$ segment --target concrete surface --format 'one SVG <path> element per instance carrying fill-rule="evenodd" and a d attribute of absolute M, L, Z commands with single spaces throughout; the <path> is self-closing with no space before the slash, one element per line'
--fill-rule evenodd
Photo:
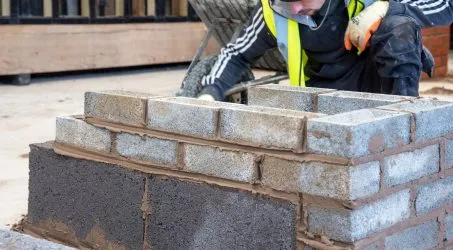
<path fill-rule="evenodd" d="M 5 250 L 75 250 L 77 249 L 58 244 L 45 240 L 32 237 L 28 235 L 16 232 L 3 229 L 0 229 L 0 249 Z"/>

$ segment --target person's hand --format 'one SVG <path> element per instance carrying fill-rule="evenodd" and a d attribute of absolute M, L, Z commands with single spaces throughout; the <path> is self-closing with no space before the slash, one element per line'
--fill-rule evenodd
<path fill-rule="evenodd" d="M 203 94 L 198 97 L 196 98 L 200 100 L 215 101 L 214 97 L 208 94 Z"/>
<path fill-rule="evenodd" d="M 386 14 L 388 10 L 389 4 L 387 1 L 377 1 L 372 4 L 363 10 L 357 15 L 350 20 L 346 31 L 345 36 L 344 42 L 346 50 L 351 50 L 353 46 L 357 47 L 360 53 L 364 51 L 367 47 L 369 43 L 372 34 L 375 33 L 382 21 L 382 19 Z"/>

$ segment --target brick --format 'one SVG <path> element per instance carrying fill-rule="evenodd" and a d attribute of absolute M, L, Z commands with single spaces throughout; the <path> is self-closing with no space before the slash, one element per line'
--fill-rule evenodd
<path fill-rule="evenodd" d="M 348 242 L 353 242 L 362 239 L 371 234 L 385 229 L 410 217 L 410 194 L 409 190 L 404 190 L 391 195 L 382 200 L 367 204 L 355 210 L 349 211 L 345 210 L 341 211 L 333 210 L 325 208 L 316 208 L 312 207 L 308 208 L 308 228 L 310 232 L 317 233 L 325 233 L 330 239 Z"/>
<path fill-rule="evenodd" d="M 359 157 L 379 152 L 391 148 L 395 148 L 409 143 L 410 133 L 410 114 L 403 113 L 370 109 L 363 109 L 335 115 L 313 119 L 309 119 L 307 127 L 308 135 L 308 152 L 346 157 Z"/>
<path fill-rule="evenodd" d="M 277 148 L 291 150 L 300 150 L 303 142 L 303 129 L 305 125 L 305 119 L 308 117 L 316 117 L 321 115 L 313 113 L 254 106 L 247 106 L 243 105 L 237 107 L 221 110 L 220 116 L 219 135 L 222 140 L 234 143 L 243 144 L 247 144 L 267 148 Z"/>
<path fill-rule="evenodd" d="M 77 147 L 91 151 L 97 151 L 105 153 L 109 153 L 111 149 L 111 135 L 109 131 L 105 129 L 99 128 L 85 122 L 85 121 L 71 117 L 56 117 L 56 136 L 55 140 L 60 143 L 71 145 Z"/>
<path fill-rule="evenodd" d="M 141 208 L 144 191 L 146 175 L 117 165 L 96 162 L 58 155 L 53 150 L 50 143 L 43 144 L 31 144 L 30 165 L 28 212 L 28 220 L 31 225 L 45 231 L 49 235 L 55 234 L 60 235 L 64 234 L 64 239 L 68 241 L 83 242 L 83 246 L 90 248 L 107 249 L 142 249 L 143 245 L 144 225 Z"/>
<path fill-rule="evenodd" d="M 432 145 L 422 149 L 418 149 L 411 152 L 406 152 L 384 158 L 384 182 L 386 186 L 391 186 L 408 182 L 438 172 L 440 167 L 440 162 L 439 145 Z"/>
<path fill-rule="evenodd" d="M 453 167 L 453 140 L 448 140 L 446 144 L 445 155 L 446 164 L 447 168 L 449 168 Z"/>
<path fill-rule="evenodd" d="M 401 231 L 393 235 L 389 236 L 385 238 L 385 249 L 417 249 L 421 250 L 428 249 L 434 249 L 438 245 L 439 224 L 436 220 L 432 220 L 420 225 L 415 226 Z"/>
<path fill-rule="evenodd" d="M 378 162 L 373 162 L 356 166 L 345 166 L 321 163 L 313 162 L 302 163 L 266 156 L 261 165 L 261 169 L 262 179 L 261 183 L 274 189 L 289 192 L 300 192 L 318 196 L 334 198 L 345 200 L 353 200 L 365 197 L 378 192 L 380 185 L 380 168 Z"/>
<path fill-rule="evenodd" d="M 379 107 L 387 110 L 404 111 L 413 113 L 415 118 L 415 136 L 417 141 L 426 140 L 453 133 L 453 123 L 451 122 L 453 119 L 453 103 L 449 102 L 427 99 L 422 99 L 412 102 L 408 102 Z"/>
<path fill-rule="evenodd" d="M 4 229 L 0 229 L 0 249 L 9 250 L 76 250 L 76 248 L 69 247 L 56 243 L 46 240 L 37 238 L 21 233 Z"/>
<path fill-rule="evenodd" d="M 335 114 L 347 112 L 362 109 L 372 108 L 386 105 L 402 101 L 407 99 L 410 97 L 391 95 L 379 94 L 359 92 L 345 91 L 338 91 L 333 93 L 321 94 L 318 97 L 318 112 L 333 115 L 331 114 Z"/>
<path fill-rule="evenodd" d="M 318 94 L 335 91 L 333 89 L 315 88 L 307 88 L 274 84 L 266 85 L 248 88 L 248 105 L 252 105 L 269 107 L 302 111 L 314 112 L 315 108 L 315 101 Z"/>
<path fill-rule="evenodd" d="M 142 127 L 146 124 L 145 118 L 146 114 L 147 99 L 154 96 L 153 95 L 144 93 L 116 90 L 111 91 L 93 92 L 86 92 L 85 97 L 84 114 L 86 117 L 90 117 L 101 120 L 128 125 Z"/>
<path fill-rule="evenodd" d="M 218 121 L 219 105 L 211 104 L 207 101 L 203 102 L 189 101 L 189 98 L 177 97 L 179 98 L 155 99 L 150 99 L 148 102 L 148 116 L 147 127 L 150 129 L 197 137 L 209 139 L 215 139 Z"/>
<path fill-rule="evenodd" d="M 446 216 L 445 220 L 446 224 L 446 234 L 447 240 L 452 240 L 453 238 L 453 215 L 452 213 L 448 213 Z"/>
<path fill-rule="evenodd" d="M 297 206 L 287 201 L 274 199 L 240 190 L 223 188 L 212 185 L 182 181 L 171 178 L 164 179 L 152 178 L 148 187 L 151 213 L 147 220 L 147 227 L 145 239 L 150 249 L 296 249 L 296 236 Z"/>
<path fill-rule="evenodd" d="M 176 141 L 168 140 L 152 137 L 135 135 L 127 133 L 122 133 L 117 135 L 116 145 L 116 149 L 119 155 L 127 158 L 132 159 L 165 165 L 167 167 L 176 167 L 177 161 L 177 156 L 178 144 Z"/>
<path fill-rule="evenodd" d="M 415 202 L 417 214 L 423 214 L 442 207 L 444 204 L 453 202 L 453 176 L 450 176 L 446 178 L 433 183 L 421 186 L 418 188 L 416 202 Z"/>
<path fill-rule="evenodd" d="M 227 179 L 245 182 L 253 182 L 258 179 L 257 166 L 255 162 L 255 156 L 251 153 L 236 151 L 232 151 L 224 149 L 208 146 L 186 144 L 184 147 L 184 169 L 187 171 L 209 175 Z"/>

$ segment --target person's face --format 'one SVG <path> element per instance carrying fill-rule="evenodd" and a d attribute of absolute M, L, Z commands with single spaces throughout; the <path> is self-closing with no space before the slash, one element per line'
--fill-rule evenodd
<path fill-rule="evenodd" d="M 292 14 L 298 14 L 310 16 L 315 14 L 318 10 L 320 10 L 323 5 L 325 1 L 326 0 L 298 0 L 300 1 L 292 2 L 290 3 L 291 11 Z"/>

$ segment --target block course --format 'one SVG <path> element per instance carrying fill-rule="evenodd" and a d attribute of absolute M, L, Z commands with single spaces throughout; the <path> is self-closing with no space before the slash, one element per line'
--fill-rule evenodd
<path fill-rule="evenodd" d="M 278 248 L 295 249 L 299 241 L 295 239 L 296 231 L 316 243 L 312 247 L 304 243 L 307 248 L 358 246 L 357 249 L 395 249 L 399 246 L 436 248 L 443 244 L 440 235 L 452 236 L 451 216 L 445 213 L 447 207 L 453 205 L 453 173 L 450 168 L 453 164 L 453 129 L 451 125 L 453 104 L 430 99 L 390 96 L 321 89 L 272 86 L 252 87 L 248 97 L 255 95 L 248 105 L 203 101 L 189 98 L 142 96 L 136 93 L 119 93 L 86 94 L 85 116 L 104 121 L 109 126 L 96 125 L 96 121 L 62 117 L 58 118 L 56 142 L 73 146 L 75 155 L 81 148 L 94 157 L 101 153 L 123 164 L 142 162 L 148 170 L 156 169 L 176 175 L 175 179 L 151 179 L 147 190 L 155 200 L 151 207 L 160 207 L 159 214 L 148 214 L 145 227 L 148 234 L 144 242 L 155 249 L 220 247 L 216 241 L 238 246 L 230 239 L 222 239 L 214 232 L 232 236 L 240 246 L 263 249 Z M 116 113 L 114 108 L 105 111 L 90 102 L 107 103 L 140 103 L 139 108 L 122 114 Z M 254 194 L 289 204 L 275 206 L 250 198 Z M 252 243 L 245 240 L 263 229 L 268 235 Z M 171 228 L 184 235 L 172 242 L 165 228 Z M 277 103 L 274 92 L 282 98 L 300 98 L 294 103 Z M 274 231 L 265 224 L 253 224 L 253 218 L 265 222 L 279 223 Z M 128 124 L 120 120 L 135 116 L 126 114 L 146 112 Z M 231 190 L 219 192 L 227 197 L 223 198 L 217 192 L 205 191 L 213 187 Z M 196 186 L 180 184 L 180 179 L 196 181 Z M 185 210 L 200 214 L 201 218 L 192 216 Z M 205 216 L 202 211 L 208 211 L 216 216 Z M 250 205 L 256 210 L 244 209 Z M 170 207 L 178 208 L 172 212 Z"/>

